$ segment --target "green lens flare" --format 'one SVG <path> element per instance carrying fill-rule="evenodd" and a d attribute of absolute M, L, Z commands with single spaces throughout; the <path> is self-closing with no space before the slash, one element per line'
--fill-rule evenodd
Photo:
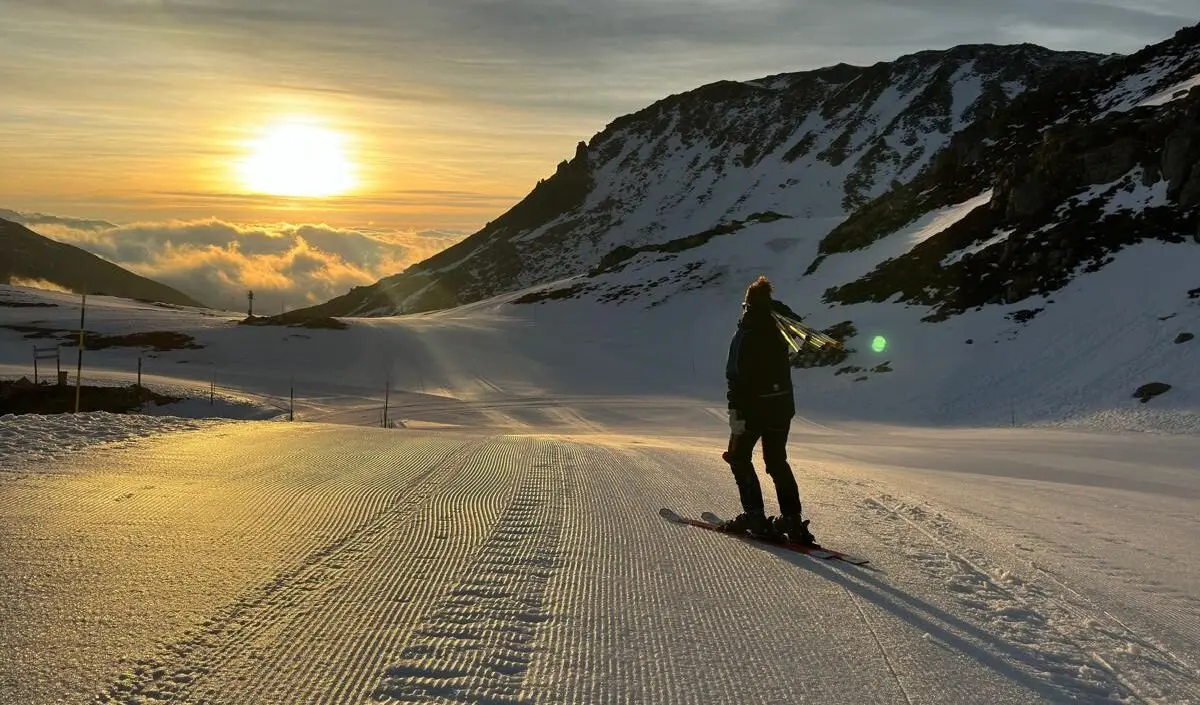
<path fill-rule="evenodd" d="M 887 348 L 888 343 L 885 337 L 878 335 L 872 339 L 872 349 L 877 353 L 884 352 Z"/>

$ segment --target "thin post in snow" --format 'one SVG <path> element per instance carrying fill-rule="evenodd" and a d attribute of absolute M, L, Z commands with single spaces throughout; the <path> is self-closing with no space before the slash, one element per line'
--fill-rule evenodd
<path fill-rule="evenodd" d="M 383 411 L 383 428 L 388 428 L 388 419 L 390 396 L 390 369 L 386 377 L 385 394 L 385 401 Z"/>
<path fill-rule="evenodd" d="M 290 379 L 289 398 L 289 421 L 294 421 L 294 376 Z"/>
<path fill-rule="evenodd" d="M 76 393 L 75 400 L 75 414 L 79 413 L 81 402 L 81 391 L 82 361 L 84 348 L 85 336 L 84 332 L 86 308 L 86 290 L 82 293 L 81 308 L 80 329 L 78 343 L 77 368 Z"/>

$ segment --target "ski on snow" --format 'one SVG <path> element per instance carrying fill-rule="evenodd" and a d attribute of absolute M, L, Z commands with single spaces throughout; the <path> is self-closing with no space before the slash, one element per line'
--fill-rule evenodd
<path fill-rule="evenodd" d="M 814 558 L 840 560 L 855 565 L 866 565 L 870 560 L 823 547 L 810 546 L 783 539 L 777 539 L 746 534 L 735 534 L 723 531 L 718 527 L 722 519 L 710 512 L 704 512 L 699 519 L 681 516 L 668 508 L 662 508 L 659 513 L 665 519 L 672 522 L 694 526 L 730 536 L 763 543 L 802 553 Z"/>

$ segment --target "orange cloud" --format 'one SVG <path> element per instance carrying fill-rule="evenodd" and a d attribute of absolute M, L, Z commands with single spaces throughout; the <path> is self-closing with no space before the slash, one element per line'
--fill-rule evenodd
<path fill-rule="evenodd" d="M 79 228 L 68 222 L 46 222 L 33 226 L 39 233 L 91 252 L 136 273 L 174 287 L 216 307 L 240 307 L 247 290 L 253 290 L 266 311 L 280 305 L 292 308 L 323 302 L 351 289 L 399 272 L 461 240 L 466 234 L 440 231 L 409 232 L 405 231 L 337 228 L 318 224 L 244 225 L 209 218 L 205 220 L 136 223 L 105 228 Z"/>

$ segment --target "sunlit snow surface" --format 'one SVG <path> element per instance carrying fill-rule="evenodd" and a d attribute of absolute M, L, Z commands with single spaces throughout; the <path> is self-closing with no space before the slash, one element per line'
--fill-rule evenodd
<path fill-rule="evenodd" d="M 726 432 L 719 366 L 737 310 L 724 290 L 645 310 L 577 302 L 517 308 L 496 300 L 428 317 L 356 322 L 346 331 L 236 327 L 234 318 L 98 300 L 91 320 L 105 332 L 166 329 L 185 331 L 206 347 L 146 356 L 147 383 L 189 392 L 192 418 L 85 416 L 0 418 L 5 460 L 0 465 L 0 702 L 235 703 L 518 702 L 985 702 L 1184 703 L 1200 699 L 1200 466 L 1187 357 L 1169 337 L 1196 319 L 1181 286 L 1194 265 L 1176 249 L 1150 242 L 1066 292 L 1030 323 L 1019 327 L 993 311 L 931 327 L 903 307 L 860 307 L 862 350 L 883 330 L 895 371 L 860 384 L 825 370 L 796 371 L 801 407 L 789 447 L 808 517 L 823 542 L 871 558 L 876 571 L 831 564 L 664 522 L 656 511 L 736 513 L 736 492 L 722 459 Z M 62 305 L 57 309 L 0 308 L 4 321 L 67 327 L 78 314 L 68 296 L 17 293 Z M 137 352 L 112 348 L 85 356 L 89 381 L 128 382 Z M 315 423 L 203 420 L 215 409 L 234 417 L 252 408 L 277 418 L 294 383 L 298 418 Z M 1147 405 L 1123 400 L 1136 380 L 1170 374 L 1177 389 Z M 29 343 L 14 331 L 0 330 L 5 376 L 22 374 Z M 946 427 L 955 414 L 1030 425 L 1073 425 L 1087 430 Z M 1134 308 L 1119 288 L 1129 278 L 1157 284 Z M 381 429 L 383 386 L 390 375 L 390 430 Z M 903 405 L 914 418 L 942 419 L 942 428 L 900 423 Z M 853 403 L 890 421 L 848 421 Z M 226 407 L 208 406 L 207 389 L 214 376 Z M 1153 434 L 1097 433 L 1135 426 L 1139 418 Z M 769 510 L 776 510 L 770 480 L 763 476 Z"/>
<path fill-rule="evenodd" d="M 1190 438 L 1119 438 L 1041 431 L 907 431 L 896 427 L 832 429 L 798 423 L 791 451 L 813 530 L 828 544 L 870 556 L 878 572 L 830 564 L 667 523 L 656 515 L 661 505 L 687 513 L 736 511 L 731 478 L 719 458 L 720 422 L 664 429 L 655 407 L 631 403 L 610 408 L 561 405 L 580 421 L 526 432 L 381 430 L 316 424 L 229 424 L 74 456 L 55 465 L 64 474 L 0 473 L 0 593 L 0 700 L 7 702 L 367 702 L 906 702 L 1186 702 L 1197 697 L 1200 568 L 1194 560 L 1200 485 L 1194 465 L 1200 445 Z M 618 416 L 655 434 L 604 424 Z"/>
<path fill-rule="evenodd" d="M 41 471 L 54 471 L 54 463 L 33 463 L 38 460 L 51 460 L 93 445 L 129 440 L 171 431 L 198 429 L 208 425 L 201 421 L 171 417 L 114 414 L 105 412 L 88 412 L 77 415 L 0 415 L 0 470 L 17 470 L 34 468 Z"/>

